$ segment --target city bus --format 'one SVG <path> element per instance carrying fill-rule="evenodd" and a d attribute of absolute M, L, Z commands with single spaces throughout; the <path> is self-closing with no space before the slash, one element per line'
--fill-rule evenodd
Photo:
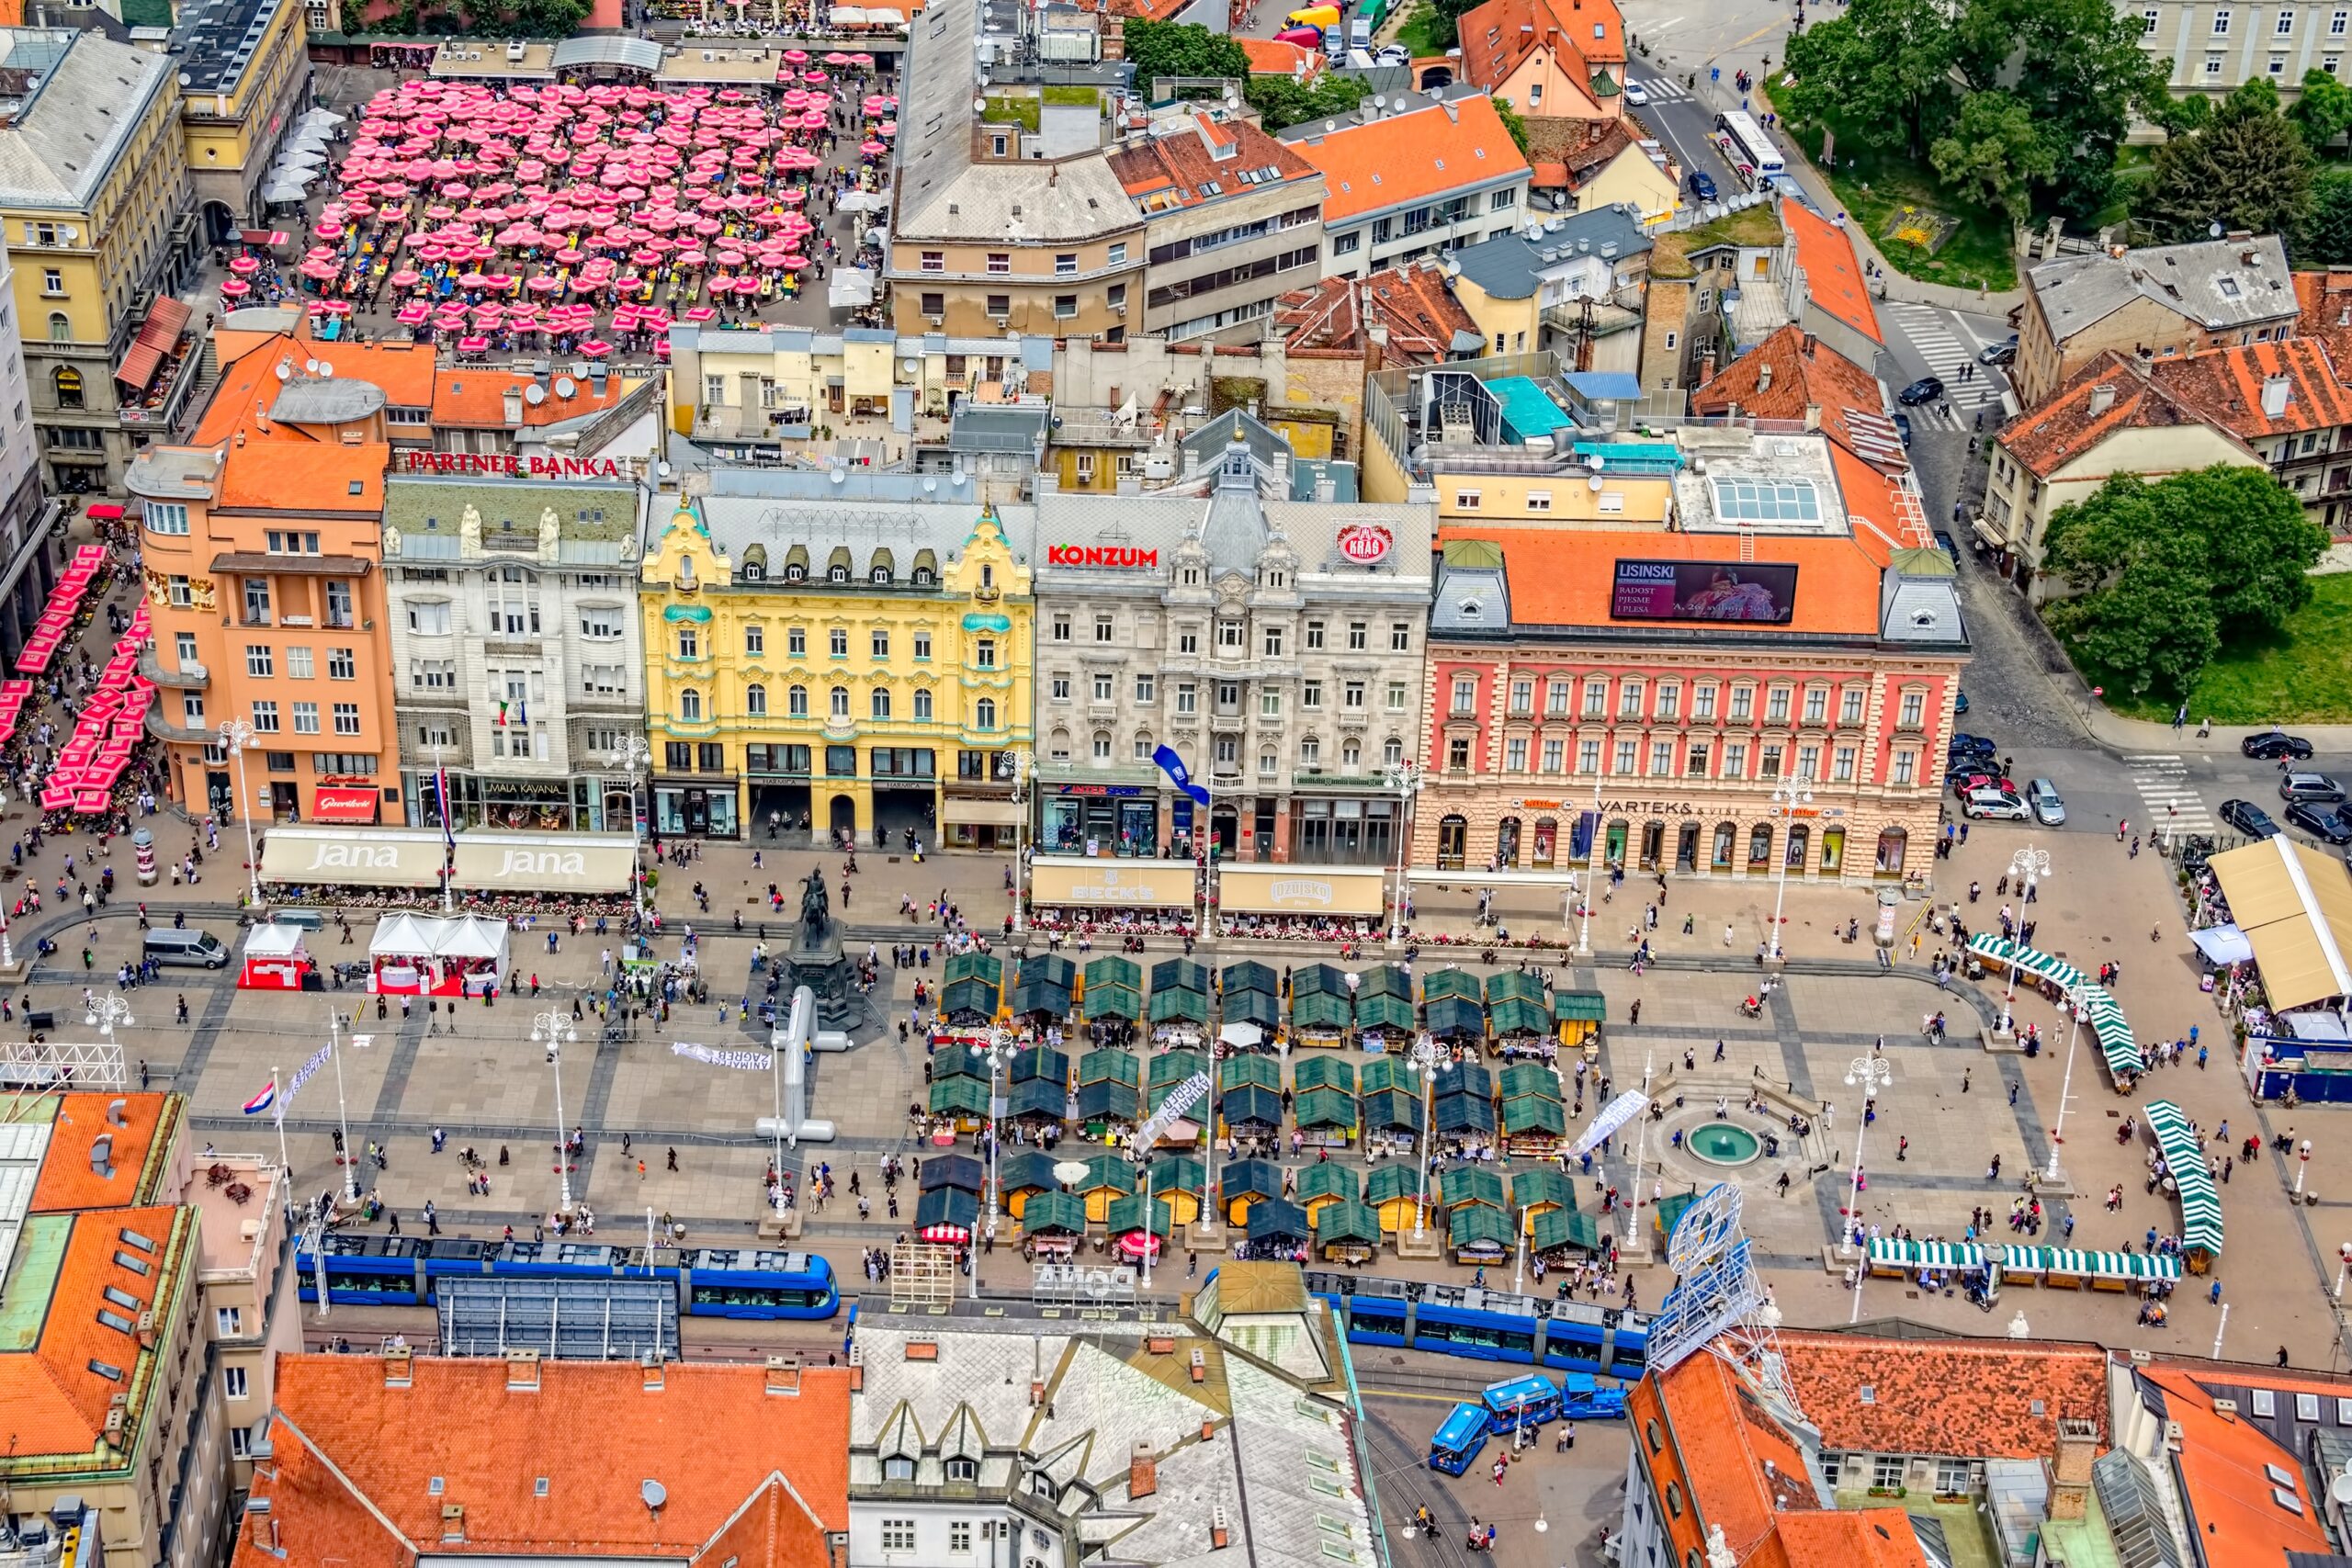
<path fill-rule="evenodd" d="M 1785 171 L 1785 160 L 1747 112 L 1734 110 L 1718 113 L 1715 118 L 1716 130 L 1712 139 L 1727 161 L 1743 175 L 1751 187 L 1760 187 Z"/>

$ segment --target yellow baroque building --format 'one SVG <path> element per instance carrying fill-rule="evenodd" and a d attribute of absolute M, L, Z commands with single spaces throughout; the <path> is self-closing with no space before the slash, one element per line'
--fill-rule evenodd
<path fill-rule="evenodd" d="M 1011 847 L 1019 818 L 1014 758 L 1032 748 L 1034 514 L 1029 510 L 920 501 L 851 500 L 809 493 L 707 494 L 680 502 L 649 543 L 641 566 L 653 829 L 660 834 L 799 842 L 802 834 L 903 846 Z"/>

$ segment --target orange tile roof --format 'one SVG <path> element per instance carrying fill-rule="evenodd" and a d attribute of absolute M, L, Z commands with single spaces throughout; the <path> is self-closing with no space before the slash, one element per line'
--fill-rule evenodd
<path fill-rule="evenodd" d="M 1839 227 L 1793 199 L 1782 199 L 1781 211 L 1784 230 L 1793 238 L 1798 265 L 1804 270 L 1809 299 L 1826 311 L 1874 342 L 1883 343 L 1862 269 L 1849 238 Z"/>
<path fill-rule="evenodd" d="M 1555 626 L 1611 626 L 1610 604 L 1615 559 L 1739 560 L 1741 541 L 1735 534 L 1668 533 L 1662 530 L 1502 529 L 1464 523 L 1441 527 L 1440 544 L 1472 539 L 1495 543 L 1504 553 L 1513 624 Z M 1875 636 L 1880 628 L 1881 561 L 1855 538 L 1757 536 L 1753 542 L 1755 561 L 1794 564 L 1800 569 L 1792 620 L 1783 626 L 1743 626 L 1742 636 L 1803 635 Z"/>
<path fill-rule="evenodd" d="M 1321 51 L 1309 50 L 1298 45 L 1270 39 L 1239 38 L 1233 40 L 1242 47 L 1251 74 L 1293 76 L 1310 81 L 1325 70 L 1325 57 Z"/>
<path fill-rule="evenodd" d="M 510 389 L 519 392 L 537 382 L 530 373 L 473 366 L 442 372 L 435 378 L 431 396 L 432 422 L 435 427 L 507 429 L 514 427 L 505 415 L 504 395 Z M 576 381 L 573 396 L 560 399 L 550 389 L 545 399 L 534 405 L 526 397 L 522 408 L 522 427 L 541 426 L 592 413 L 620 402 L 627 394 L 619 378 L 607 378 L 605 392 L 597 394 L 586 379 Z"/>
<path fill-rule="evenodd" d="M 1290 147 L 1248 121 L 1217 121 L 1204 112 L 1189 116 L 1189 128 L 1149 139 L 1111 154 L 1110 169 L 1139 209 L 1148 215 L 1203 205 L 1222 197 L 1263 188 L 1240 181 L 1240 173 L 1272 167 L 1278 170 L 1284 183 L 1313 181 L 1317 170 Z M 1212 148 L 1226 153 L 1221 159 Z"/>
<path fill-rule="evenodd" d="M 2011 459 L 2044 479 L 2118 431 L 2127 429 L 2159 429 L 2206 425 L 2206 417 L 2166 388 L 2155 383 L 2134 357 L 2111 349 L 2096 356 L 2041 405 L 2019 415 L 2001 430 L 1995 439 Z M 2112 400 L 2106 409 L 2095 412 L 2093 405 L 2102 387 L 2112 389 Z"/>
<path fill-rule="evenodd" d="M 123 1207 L 154 1196 L 139 1190 L 160 1134 L 167 1145 L 166 1120 L 177 1121 L 168 1095 L 162 1093 L 70 1093 L 62 1098 L 28 1210 L 36 1213 Z M 103 1134 L 111 1137 L 112 1177 L 100 1177 L 88 1157 L 95 1140 Z M 110 1124 L 106 1118 L 108 1106 L 116 1100 L 123 1101 L 123 1125 Z"/>
<path fill-rule="evenodd" d="M 1775 1520 L 1777 1541 L 1791 1568 L 1928 1568 L 1928 1560 L 1904 1509 L 1890 1506 L 1849 1512 L 1814 1511 L 1784 1514 Z"/>
<path fill-rule="evenodd" d="M 1324 209 L 1327 225 L 1379 209 L 1418 203 L 1469 185 L 1502 178 L 1528 167 L 1490 100 L 1474 96 L 1293 142 L 1292 148 L 1325 173 L 1329 185 Z"/>
<path fill-rule="evenodd" d="M 1712 1527 L 1720 1526 L 1736 1557 L 1743 1562 L 1770 1536 L 1784 1497 L 1791 1507 L 1817 1507 L 1801 1450 L 1722 1360 L 1710 1353 L 1690 1356 L 1657 1381 L 1661 1403 L 1668 1417 L 1674 1446 L 1700 1516 Z"/>
<path fill-rule="evenodd" d="M 1792 1389 L 1826 1450 L 1972 1458 L 2043 1459 L 2054 1454 L 2060 1418 L 2087 1420 L 2107 1427 L 2106 1353 L 2097 1346 L 2064 1342 L 1957 1339 L 1910 1340 L 1783 1331 L 1781 1341 Z M 1866 1385 L 1872 1394 L 1868 1404 L 1860 1395 Z"/>
<path fill-rule="evenodd" d="M 1464 79 L 1491 89 L 1499 86 L 1537 47 L 1552 48 L 1560 71 L 1582 89 L 1600 65 L 1623 62 L 1626 59 L 1622 16 L 1611 0 L 1489 0 L 1461 16 L 1458 29 Z"/>
<path fill-rule="evenodd" d="M 1442 270 L 1434 260 L 1384 269 L 1361 279 L 1342 276 L 1323 279 L 1314 288 L 1289 291 L 1277 301 L 1275 327 L 1290 348 L 1365 349 L 1370 327 L 1382 325 L 1388 333 L 1384 358 L 1392 363 L 1433 364 L 1453 356 L 1456 333 L 1466 333 L 1485 344 L 1478 324 L 1445 285 Z"/>
<path fill-rule="evenodd" d="M 2245 1563 L 2280 1563 L 2290 1551 L 2324 1555 L 2334 1550 L 2308 1489 L 2301 1456 L 2281 1446 L 2260 1427 L 2242 1418 L 2215 1413 L 2207 1383 L 2240 1382 L 2218 1364 L 2201 1380 L 2190 1367 L 2154 1365 L 2139 1370 L 2167 1395 L 2165 1414 L 2183 1429 L 2180 1450 L 2174 1455 L 2194 1529 L 2209 1539 L 2228 1542 L 2228 1561 Z M 2273 1463 L 2297 1477 L 2301 1512 L 2290 1513 L 2275 1503 L 2265 1466 Z M 2247 1369 L 2244 1382 L 2291 1390 L 2292 1382 L 2282 1382 L 2267 1369 Z M 2322 1384 L 2330 1398 L 2346 1393 L 2342 1383 Z"/>
<path fill-rule="evenodd" d="M 254 441 L 229 449 L 219 482 L 214 507 L 318 514 L 339 513 L 380 514 L 383 503 L 383 484 L 391 449 L 383 442 L 334 446 L 306 438 L 293 437 Z"/>
<path fill-rule="evenodd" d="M 136 1403 L 150 1397 L 155 1382 L 137 1376 L 141 1349 L 135 1326 L 139 1314 L 154 1304 L 163 1287 L 179 1278 L 179 1264 L 193 1238 L 194 1211 L 163 1207 L 105 1210 L 74 1215 L 36 1346 L 28 1351 L 0 1354 L 0 1429 L 19 1438 L 18 1459 L 32 1453 L 87 1453 L 100 1439 L 112 1396 L 127 1392 Z M 135 1325 L 129 1332 L 98 1320 L 101 1310 Z M 129 1245 L 121 1237 L 129 1230 L 153 1246 L 151 1253 Z M 118 1257 L 133 1257 L 149 1265 L 144 1275 L 116 1261 Z M 123 1373 L 119 1381 L 91 1368 L 94 1360 Z M 133 1429 L 142 1413 L 135 1402 L 130 1413 Z"/>
<path fill-rule="evenodd" d="M 1531 158 L 1556 162 L 1562 171 L 1563 182 L 1572 188 L 1582 185 L 1634 146 L 1635 138 L 1623 120 L 1611 118 L 1545 118 L 1527 119 Z M 1537 183 L 1541 186 L 1543 163 L 1539 163 Z"/>
<path fill-rule="evenodd" d="M 2338 381 L 2328 348 L 2316 339 L 2289 338 L 2156 360 L 2147 367 L 2150 378 L 2242 440 L 2328 429 L 2352 423 L 2352 394 Z M 2290 393 L 2283 411 L 2275 418 L 2264 413 L 2263 390 L 2274 377 L 2284 377 Z"/>
<path fill-rule="evenodd" d="M 2320 338 L 2337 360 L 2345 360 L 2347 353 L 2352 353 L 2352 270 L 2295 272 L 2290 275 L 2301 311 L 2298 331 L 2303 335 Z"/>
<path fill-rule="evenodd" d="M 847 1529 L 848 1370 L 805 1369 L 797 1395 L 768 1394 L 763 1366 L 670 1362 L 654 1390 L 635 1362 L 548 1361 L 538 1368 L 537 1389 L 510 1389 L 503 1359 L 414 1359 L 411 1387 L 389 1387 L 380 1357 L 281 1355 L 277 1362 L 276 1479 L 257 1475 L 254 1495 L 269 1498 L 281 1548 L 299 1564 L 349 1555 L 355 1568 L 407 1568 L 417 1549 L 494 1555 L 741 1558 L 766 1568 L 827 1568 L 826 1533 Z M 247 1528 L 238 1545 L 233 1568 L 281 1568 Z M 463 1508 L 464 1546 L 442 1546 L 445 1506 Z M 668 1497 L 657 1518 L 639 1497 L 642 1479 L 659 1480 Z M 538 1477 L 550 1482 L 547 1497 L 535 1495 Z"/>
<path fill-rule="evenodd" d="M 1735 404 L 1743 414 L 1763 419 L 1804 420 L 1809 409 L 1818 409 L 1823 433 L 1886 469 L 1905 468 L 1899 438 L 1884 411 L 1883 391 L 1875 375 L 1815 339 L 1808 347 L 1804 328 L 1792 322 L 1770 333 L 1692 394 L 1692 412 L 1702 415 L 1724 415 Z"/>
<path fill-rule="evenodd" d="M 338 378 L 368 381 L 382 389 L 392 406 L 424 408 L 432 404 L 435 358 L 430 347 L 401 344 L 319 344 L 303 335 L 273 334 L 256 339 L 249 348 L 221 368 L 221 378 L 188 444 L 212 446 L 229 439 L 239 429 L 253 430 L 257 408 L 266 409 L 275 397 L 276 367 L 289 357 L 299 369 L 306 359 L 326 356 Z"/>

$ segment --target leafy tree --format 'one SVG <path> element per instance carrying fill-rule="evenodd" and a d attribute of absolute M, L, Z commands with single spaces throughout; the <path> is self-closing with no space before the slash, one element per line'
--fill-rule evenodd
<path fill-rule="evenodd" d="M 2278 113 L 2277 89 L 2266 79 L 2257 77 L 2230 95 L 2204 130 L 2166 142 L 2155 151 L 2149 175 L 2134 201 L 2139 215 L 2166 241 L 2179 242 L 2204 236 L 2212 222 L 2256 232 L 2294 231 L 2309 208 L 2313 160 L 2300 133 Z"/>
<path fill-rule="evenodd" d="M 2058 162 L 2055 151 L 2043 137 L 2028 107 L 2005 92 L 1988 89 L 1967 96 L 1951 134 L 1936 141 L 1930 148 L 1930 162 L 1946 185 L 1963 189 L 2004 211 L 2015 225 L 2028 224 L 2031 216 L 2031 181 L 2048 176 Z"/>
<path fill-rule="evenodd" d="M 591 6 L 582 0 L 514 0 L 505 15 L 506 29 L 526 37 L 566 39 L 588 15 Z"/>
<path fill-rule="evenodd" d="M 1137 83 L 1147 85 L 1154 77 L 1248 78 L 1250 70 L 1247 54 L 1232 38 L 1198 25 L 1129 19 L 1124 32 L 1126 59 L 1135 64 Z"/>
<path fill-rule="evenodd" d="M 1430 45 L 1442 52 L 1458 46 L 1460 18 L 1485 0 L 1423 0 L 1431 18 L 1428 31 Z"/>
<path fill-rule="evenodd" d="M 2299 100 L 2285 111 L 2314 154 L 2323 152 L 2341 133 L 2352 129 L 2352 88 L 2324 70 L 2314 68 L 2304 73 Z"/>
<path fill-rule="evenodd" d="M 1498 96 L 1490 100 L 1506 130 L 1510 136 L 1522 158 L 1530 156 L 1530 140 L 1526 121 L 1505 98 Z"/>
<path fill-rule="evenodd" d="M 1250 78 L 1246 90 L 1246 100 L 1261 113 L 1263 129 L 1275 132 L 1306 121 L 1352 113 L 1369 91 L 1363 80 L 1329 72 L 1307 84 L 1288 76 L 1266 75 Z"/>
<path fill-rule="evenodd" d="M 2150 122 L 2165 131 L 2168 140 L 2184 136 L 2203 129 L 2211 121 L 2212 100 L 2203 94 L 2193 94 L 2186 96 L 2175 97 L 2168 95 L 2148 101 L 2142 110 Z"/>
<path fill-rule="evenodd" d="M 2134 475 L 2117 475 L 2085 501 L 2058 509 L 2047 530 L 2044 565 L 2078 594 L 2048 606 L 2046 619 L 2092 666 L 2132 682 L 2134 694 L 2184 694 L 2220 648 L 2224 635 L 2276 629 L 2311 597 L 2307 572 L 2327 546 L 2326 531 L 2308 522 L 2300 500 L 2259 468 L 2221 465 L 2150 484 Z"/>
<path fill-rule="evenodd" d="M 2052 168 L 2035 179 L 2037 200 L 2079 220 L 2105 205 L 2111 191 L 2115 161 L 2134 111 L 2166 98 L 2170 61 L 2147 55 L 2142 21 L 2106 0 L 1970 0 L 1955 28 L 1952 63 L 1974 92 L 2002 89 L 2026 106 L 2054 155 Z"/>
<path fill-rule="evenodd" d="M 2312 188 L 2312 201 L 2301 231 L 2293 244 L 2295 262 L 2300 265 L 2335 266 L 2352 263 L 2352 167 L 2330 164 L 2318 171 Z"/>
<path fill-rule="evenodd" d="M 1946 8 L 1936 0 L 1854 0 L 1836 17 L 1815 24 L 1786 41 L 1785 79 L 1774 87 L 1774 106 L 1794 121 L 1817 124 L 1835 115 L 1849 133 L 1878 147 L 1898 147 L 1917 159 L 1949 126 L 1955 109 L 1951 75 L 1956 34 Z"/>

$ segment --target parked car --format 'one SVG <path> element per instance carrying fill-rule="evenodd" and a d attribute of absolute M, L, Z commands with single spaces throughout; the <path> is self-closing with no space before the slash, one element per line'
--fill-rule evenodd
<path fill-rule="evenodd" d="M 2287 807 L 2285 816 L 2290 824 L 2313 835 L 2332 845 L 2352 844 L 2352 815 L 2344 805 L 2298 801 Z"/>
<path fill-rule="evenodd" d="M 2009 820 L 2026 820 L 2030 814 L 2029 808 L 2023 799 L 2015 794 L 1996 788 L 1985 788 L 1972 792 L 1962 802 L 1962 814 L 1970 818 Z"/>
<path fill-rule="evenodd" d="M 2241 744 L 2242 754 L 2250 759 L 2272 761 L 2284 760 L 2306 760 L 2313 755 L 2313 747 L 2308 739 L 2276 728 L 2246 737 Z"/>
<path fill-rule="evenodd" d="M 1906 407 L 1915 407 L 1933 401 L 1944 396 L 1946 388 L 1938 377 L 1930 376 L 1920 378 L 1903 389 L 1897 395 L 1898 402 Z"/>
<path fill-rule="evenodd" d="M 1382 48 L 1374 58 L 1376 66 L 1386 67 L 1401 66 L 1408 63 L 1411 58 L 1409 50 L 1402 44 L 1390 44 Z"/>
<path fill-rule="evenodd" d="M 2223 802 L 2218 811 L 2222 819 L 2241 833 L 2253 838 L 2268 838 L 2276 835 L 2279 830 L 2275 821 L 2256 805 L 2241 799 L 2230 799 Z"/>
<path fill-rule="evenodd" d="M 2335 804 L 2346 799 L 2345 790 L 2329 775 L 2314 772 L 2289 771 L 2280 780 L 2278 790 L 2282 800 Z"/>
<path fill-rule="evenodd" d="M 1310 50 L 1320 50 L 1323 42 L 1322 28 L 1312 27 L 1295 27 L 1286 28 L 1275 34 L 1274 40 Z"/>
<path fill-rule="evenodd" d="M 1650 101 L 1648 94 L 1642 85 L 1629 80 L 1623 85 L 1623 96 L 1624 103 L 1630 107 L 1646 107 Z"/>
<path fill-rule="evenodd" d="M 1989 759 L 1997 755 L 1999 748 L 1991 739 L 1964 732 L 1954 732 L 1948 744 L 1948 754 L 1952 757 L 1979 757 Z"/>
<path fill-rule="evenodd" d="M 1959 562 L 1958 547 L 1955 538 L 1945 529 L 1936 529 L 1933 536 L 1938 545 L 1957 568 Z"/>
<path fill-rule="evenodd" d="M 1718 190 L 1715 183 L 1708 174 L 1693 170 L 1688 176 L 1686 184 L 1690 194 L 1701 202 L 1711 202 L 1717 199 Z"/>
<path fill-rule="evenodd" d="M 1969 700 L 1964 691 L 1956 692 L 1954 716 L 1965 716 L 1969 710 Z"/>
<path fill-rule="evenodd" d="M 1898 411 L 1893 414 L 1893 423 L 1904 446 L 1908 447 L 1913 444 L 1914 431 L 1912 423 L 1907 413 Z"/>
<path fill-rule="evenodd" d="M 2027 788 L 2026 798 L 2036 820 L 2046 826 L 2056 827 L 2064 824 L 2066 819 L 2064 804 L 2052 782 L 2043 777 L 2031 780 Z"/>
<path fill-rule="evenodd" d="M 1989 788 L 2010 794 L 2018 793 L 2013 781 L 1996 773 L 1967 765 L 1954 767 L 1950 776 L 1951 793 L 1956 799 L 1964 799 L 1978 790 Z"/>
<path fill-rule="evenodd" d="M 2013 333 L 2004 342 L 1991 345 L 1979 352 L 1978 358 L 1980 363 L 1987 366 L 2001 367 L 2012 363 L 2018 351 L 2018 339 L 2017 334 Z"/>

